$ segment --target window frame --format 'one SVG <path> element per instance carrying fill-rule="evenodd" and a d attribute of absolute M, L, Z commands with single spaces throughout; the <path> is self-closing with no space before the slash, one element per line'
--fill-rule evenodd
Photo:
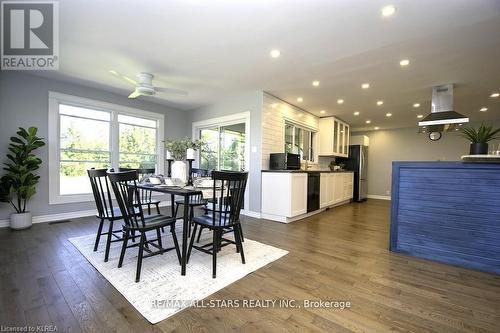
<path fill-rule="evenodd" d="M 153 120 L 157 122 L 157 131 L 156 135 L 157 145 L 157 168 L 158 172 L 164 172 L 164 146 L 162 142 L 164 139 L 164 125 L 165 115 L 149 111 L 133 108 L 111 103 L 61 93 L 57 92 L 49 91 L 48 116 L 48 142 L 49 158 L 48 162 L 49 178 L 49 205 L 57 204 L 87 202 L 94 201 L 93 193 L 61 195 L 60 192 L 60 128 L 59 105 L 61 104 L 107 112 L 110 112 L 110 151 L 111 167 L 118 168 L 119 164 L 119 129 L 118 116 L 119 114 L 143 118 Z"/>
<path fill-rule="evenodd" d="M 283 151 L 286 151 L 286 126 L 293 126 L 292 135 L 292 148 L 295 142 L 296 129 L 298 128 L 302 130 L 302 131 L 306 131 L 310 132 L 310 139 L 309 151 L 308 156 L 309 154 L 309 159 L 304 159 L 303 160 L 301 156 L 301 161 L 308 161 L 308 163 L 314 163 L 312 164 L 318 163 L 317 146 L 317 130 L 313 128 L 290 119 L 286 118 L 283 123 Z"/>

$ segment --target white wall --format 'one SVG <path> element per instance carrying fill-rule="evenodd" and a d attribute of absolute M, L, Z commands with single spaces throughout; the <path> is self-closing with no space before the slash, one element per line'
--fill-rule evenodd
<path fill-rule="evenodd" d="M 151 102 L 146 99 L 130 100 L 125 96 L 110 93 L 84 86 L 39 77 L 18 72 L 0 72 L 0 163 L 4 163 L 10 136 L 15 135 L 17 128 L 22 127 L 36 126 L 39 130 L 39 136 L 48 138 L 48 92 L 53 91 L 127 106 L 164 114 L 165 118 L 165 137 L 180 137 L 189 136 L 191 132 L 186 112 L 172 109 Z M 37 189 L 37 193 L 29 203 L 29 208 L 34 216 L 67 213 L 92 209 L 96 206 L 92 202 L 58 205 L 48 205 L 49 182 L 48 175 L 48 150 L 46 146 L 38 151 L 43 163 L 38 173 L 41 177 Z M 0 220 L 7 219 L 12 210 L 7 204 L 0 203 Z M 4 174 L 2 169 L 0 175 Z"/>
<path fill-rule="evenodd" d="M 428 139 L 427 135 L 419 134 L 417 127 L 352 133 L 352 135 L 367 135 L 370 139 L 370 145 L 368 155 L 368 195 L 386 196 L 390 195 L 392 164 L 393 161 L 434 161 L 439 160 L 454 161 L 459 160 L 462 155 L 468 154 L 469 150 L 469 143 L 463 138 L 454 133 L 443 133 L 442 138 L 438 141 L 433 142 Z M 491 122 L 496 126 L 500 128 L 500 121 Z M 498 145 L 498 140 L 491 144 Z M 479 124 L 472 124 L 476 126 Z"/>
<path fill-rule="evenodd" d="M 193 110 L 189 111 L 189 122 L 201 121 L 244 112 L 250 112 L 250 150 L 249 173 L 249 211 L 260 212 L 261 182 L 261 118 L 263 98 L 263 93 L 259 90 L 250 91 L 235 95 L 222 97 L 220 101 L 211 105 Z"/>

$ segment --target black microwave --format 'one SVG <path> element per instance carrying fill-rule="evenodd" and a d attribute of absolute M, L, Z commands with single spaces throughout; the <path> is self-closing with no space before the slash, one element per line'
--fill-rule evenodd
<path fill-rule="evenodd" d="M 300 164 L 300 154 L 284 153 L 270 153 L 270 164 L 269 166 L 270 170 L 299 170 L 301 165 Z"/>

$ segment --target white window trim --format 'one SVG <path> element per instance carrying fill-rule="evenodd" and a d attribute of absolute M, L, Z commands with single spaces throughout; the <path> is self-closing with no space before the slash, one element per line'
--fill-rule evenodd
<path fill-rule="evenodd" d="M 121 114 L 146 118 L 157 121 L 158 125 L 157 130 L 157 148 L 158 158 L 157 165 L 160 172 L 164 171 L 164 146 L 162 142 L 164 139 L 164 115 L 157 113 L 110 103 L 86 98 L 49 91 L 48 118 L 48 139 L 49 159 L 48 163 L 49 171 L 49 204 L 58 204 L 82 202 L 88 202 L 94 200 L 92 193 L 86 194 L 60 195 L 60 160 L 59 137 L 60 126 L 59 123 L 59 104 L 63 104 L 111 112 L 110 145 L 110 150 L 115 151 L 118 147 L 118 136 L 111 133 L 118 133 L 117 128 L 117 115 Z M 117 154 L 111 154 L 111 164 L 113 168 L 118 168 Z"/>
<path fill-rule="evenodd" d="M 250 133 L 250 112 L 241 112 L 225 116 L 198 121 L 192 123 L 192 139 L 199 139 L 199 131 L 200 129 L 212 126 L 219 126 L 232 125 L 230 124 L 245 122 L 245 162 L 246 170 L 249 174 L 250 178 L 250 146 L 251 140 Z M 249 207 L 249 189 L 250 179 L 247 183 L 247 188 L 245 192 L 244 206 L 248 211 Z M 196 154 L 196 158 L 195 162 L 198 167 L 199 164 L 199 154 Z"/>
<path fill-rule="evenodd" d="M 314 161 L 308 161 L 308 164 L 313 165 L 319 165 L 319 157 L 318 152 L 319 144 L 318 129 L 303 122 L 298 121 L 294 119 L 287 117 L 283 117 L 282 127 L 283 137 L 283 148 L 286 142 L 285 137 L 285 129 L 287 123 L 311 132 L 314 138 L 313 143 L 313 149 Z"/>

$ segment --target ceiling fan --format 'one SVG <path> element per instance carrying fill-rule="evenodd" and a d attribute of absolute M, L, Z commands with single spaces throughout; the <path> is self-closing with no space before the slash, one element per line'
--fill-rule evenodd
<path fill-rule="evenodd" d="M 138 79 L 139 80 L 135 80 L 125 75 L 113 70 L 108 71 L 113 75 L 134 85 L 135 87 L 134 91 L 127 97 L 130 99 L 135 99 L 141 96 L 152 96 L 159 92 L 160 93 L 164 93 L 182 95 L 186 95 L 189 93 L 187 91 L 171 88 L 157 87 L 153 86 L 152 81 L 155 75 L 148 73 L 142 72 L 137 75 Z"/>

